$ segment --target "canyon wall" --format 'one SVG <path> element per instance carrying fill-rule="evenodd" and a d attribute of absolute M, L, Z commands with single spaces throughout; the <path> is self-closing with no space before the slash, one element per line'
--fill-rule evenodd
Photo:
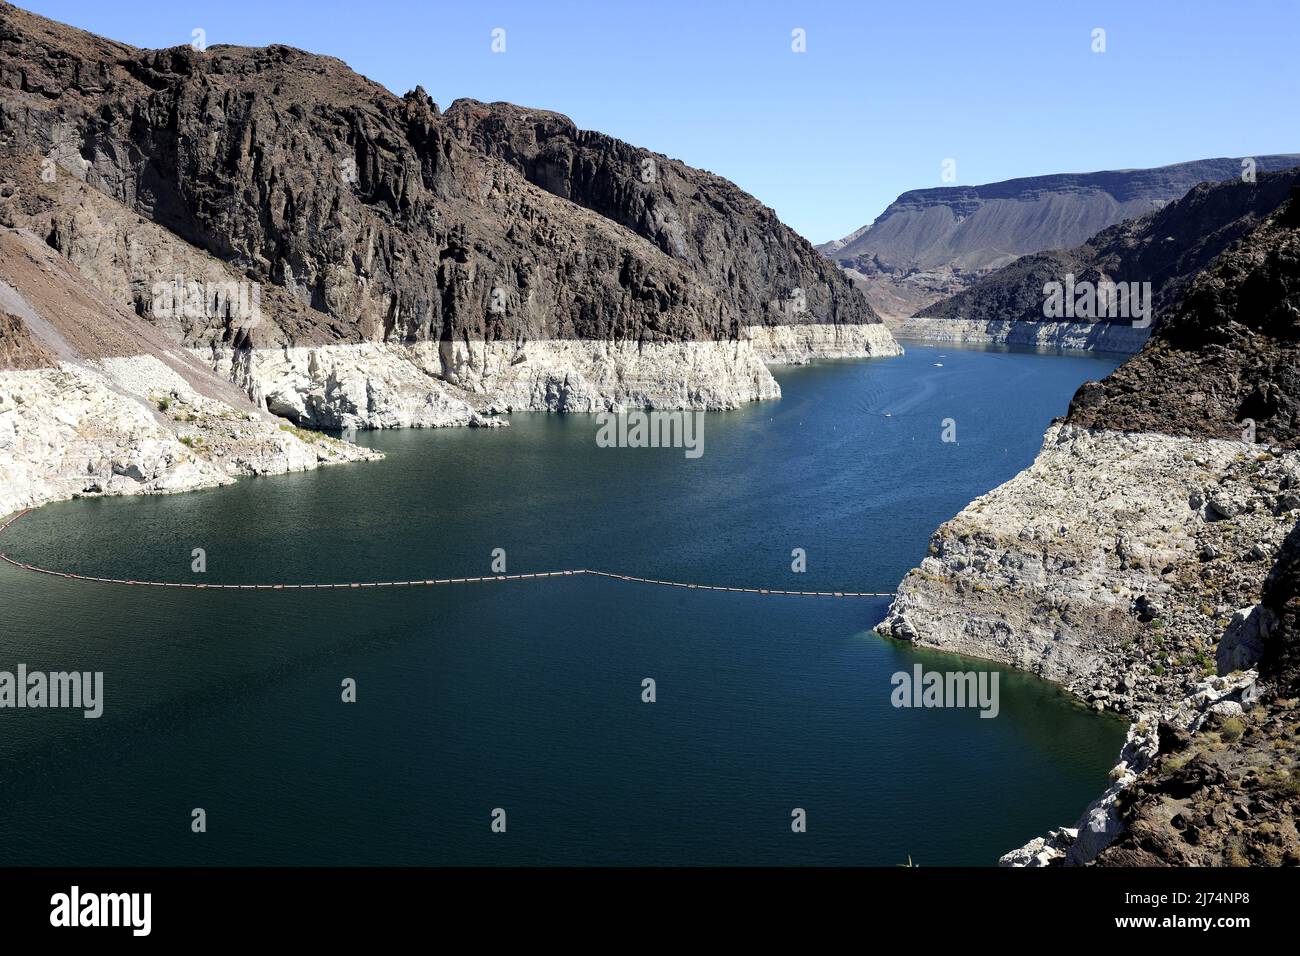
<path fill-rule="evenodd" d="M 1096 710 L 1115 710 L 1133 722 L 1109 791 L 1085 811 L 1078 824 L 1041 837 L 1003 859 L 1010 865 L 1102 862 L 1280 863 L 1297 855 L 1295 828 L 1282 823 L 1300 809 L 1294 724 L 1295 659 L 1295 533 L 1300 515 L 1300 196 L 1293 189 L 1290 200 L 1196 276 L 1178 309 L 1133 358 L 1102 382 L 1081 387 L 1066 419 L 1053 425 L 1032 467 L 973 503 L 934 534 L 928 558 L 905 578 L 880 632 L 898 639 L 1011 664 L 1056 681 Z M 1267 828 L 1251 828 L 1232 801 L 1257 806 Z"/>
<path fill-rule="evenodd" d="M 420 88 L 399 97 L 333 59 L 286 47 L 144 50 L 106 40 L 0 3 L 0 165 L 4 224 L 37 233 L 114 301 L 238 380 L 252 399 L 279 394 L 277 408 L 305 427 L 479 424 L 494 409 L 586 410 L 637 405 L 720 408 L 779 394 L 749 341 L 749 328 L 835 327 L 830 335 L 776 333 L 783 358 L 828 356 L 897 354 L 889 333 L 843 275 L 763 205 L 726 180 L 657 153 L 576 126 L 558 113 L 460 100 L 444 113 Z M 178 311 L 158 290 L 173 282 L 200 290 Z M 257 296 L 257 316 L 243 314 L 250 286 Z M 233 284 L 239 295 L 214 294 L 207 284 Z"/>

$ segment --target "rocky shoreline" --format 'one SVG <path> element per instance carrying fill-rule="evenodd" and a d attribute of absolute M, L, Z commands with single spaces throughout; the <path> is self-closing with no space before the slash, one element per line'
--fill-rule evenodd
<path fill-rule="evenodd" d="M 172 493 L 229 484 L 240 476 L 285 474 L 330 464 L 379 459 L 382 455 L 323 435 L 308 433 L 249 408 L 238 407 L 199 393 L 171 368 L 151 355 L 79 363 L 66 361 L 55 368 L 0 371 L 0 513 L 5 514 L 58 500 L 93 496 Z"/>
<path fill-rule="evenodd" d="M 229 348 L 192 349 L 194 355 L 270 411 L 304 427 L 330 429 L 494 425 L 494 414 L 521 411 L 578 412 L 618 411 L 633 408 L 720 410 L 780 396 L 780 388 L 767 366 L 830 359 L 896 356 L 902 351 L 883 325 L 810 325 L 749 328 L 740 339 L 728 341 L 643 342 L 565 339 L 484 342 L 465 339 L 432 343 L 385 343 L 234 350 Z"/>
<path fill-rule="evenodd" d="M 1078 824 L 1034 840 L 1001 858 L 1005 866 L 1091 862 L 1122 830 L 1118 812 L 1124 791 L 1138 781 L 1159 750 L 1161 725 L 1173 733 L 1197 732 L 1212 715 L 1236 715 L 1264 690 L 1255 669 L 1265 651 L 1272 612 L 1261 604 L 1270 572 L 1300 514 L 1300 453 L 1241 442 L 1088 429 L 1059 422 L 1048 430 L 1043 449 L 1030 468 L 975 501 L 935 532 L 927 559 L 904 579 L 879 633 L 924 646 L 1015 666 L 1057 683 L 1096 710 L 1117 712 L 1131 721 L 1128 739 L 1105 794 L 1086 809 Z"/>
<path fill-rule="evenodd" d="M 183 355 L 216 373 L 204 394 L 176 370 L 182 361 L 162 347 L 157 354 L 93 357 L 70 354 L 64 362 L 25 333 L 14 339 L 31 366 L 0 371 L 0 514 L 72 497 L 185 491 L 228 483 L 241 475 L 274 475 L 336 463 L 379 459 L 382 455 L 319 433 L 331 430 L 502 425 L 498 414 L 517 411 L 590 412 L 636 408 L 728 410 L 746 402 L 780 398 L 780 387 L 766 365 L 902 353 L 883 326 L 766 328 L 738 341 L 639 344 L 562 340 L 521 343 L 361 344 L 257 349 L 188 349 Z M 217 378 L 234 384 L 231 394 L 214 397 Z M 34 311 L 23 306 L 31 324 L 40 322 Z"/>
<path fill-rule="evenodd" d="M 1136 353 L 1148 339 L 1151 330 L 1126 324 L 1087 322 L 982 321 L 918 317 L 910 317 L 893 326 L 893 332 L 899 339 L 938 343 L 963 344 L 1013 345 L 1043 348 L 1111 352 L 1129 354 Z"/>
<path fill-rule="evenodd" d="M 996 660 L 1056 682 L 1097 708 L 1129 715 L 1180 700 L 1186 683 L 1219 664 L 1215 650 L 1235 611 L 1257 604 L 1273 558 L 1300 514 L 1300 455 L 1235 442 L 1089 430 L 1061 422 L 1049 428 L 1042 450 L 1031 467 L 975 501 L 934 533 L 928 557 L 905 578 L 880 632 L 942 650 Z M 1255 661 L 1223 652 L 1223 665 L 1249 666 Z"/>
<path fill-rule="evenodd" d="M 797 325 L 750 326 L 743 335 L 753 346 L 763 363 L 770 365 L 798 365 L 820 360 L 900 356 L 904 351 L 885 324 L 840 324 L 810 323 Z"/>
<path fill-rule="evenodd" d="M 1250 670 L 1196 682 L 1177 706 L 1145 714 L 1131 723 L 1117 763 L 1110 773 L 1111 783 L 1104 793 L 1087 807 L 1075 826 L 1055 829 L 1000 857 L 999 866 L 1032 868 L 1056 865 L 1086 865 L 1097 861 L 1100 854 L 1111 845 L 1124 829 L 1122 800 L 1143 774 L 1151 772 L 1161 754 L 1177 748 L 1180 737 L 1184 748 L 1188 739 L 1218 717 L 1236 721 L 1260 694 L 1257 671 Z"/>

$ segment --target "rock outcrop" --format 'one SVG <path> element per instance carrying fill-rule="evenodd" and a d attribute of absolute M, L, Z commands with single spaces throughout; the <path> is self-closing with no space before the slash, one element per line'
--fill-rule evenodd
<path fill-rule="evenodd" d="M 71 265 L 31 233 L 0 227 L 0 515 L 62 498 L 183 491 L 228 483 L 243 475 L 265 475 L 312 469 L 321 465 L 382 457 L 337 439 L 300 431 L 254 406 L 243 394 L 134 315 L 118 310 Z"/>
<path fill-rule="evenodd" d="M 746 330 L 745 337 L 752 344 L 762 362 L 774 365 L 799 365 L 823 359 L 858 358 L 899 355 L 903 352 L 886 327 L 880 324 L 855 325 L 803 324 L 801 325 L 753 326 Z"/>
<path fill-rule="evenodd" d="M 663 408 L 726 409 L 749 401 L 779 397 L 779 387 L 750 341 L 728 342 L 699 341 L 647 343 L 567 340 L 517 342 L 365 343 L 358 345 L 245 350 L 201 350 L 194 353 L 259 399 L 271 411 L 305 427 L 328 429 L 496 425 L 495 414 L 517 411 L 590 412 L 640 407 Z"/>
<path fill-rule="evenodd" d="M 927 559 L 906 577 L 880 631 L 929 646 L 1011 664 L 1057 682 L 1096 708 L 1132 716 L 1180 699 L 1189 685 L 1216 671 L 1216 648 L 1235 611 L 1258 603 L 1271 561 L 1300 513 L 1300 501 L 1290 489 L 1300 486 L 1300 451 L 1274 454 L 1241 442 L 1193 440 L 1150 433 L 1090 431 L 1067 423 L 1051 427 L 1032 467 L 977 500 L 935 532 Z"/>
<path fill-rule="evenodd" d="M 1158 431 L 1165 434 L 1252 440 L 1292 448 L 1300 443 L 1300 189 L 1293 189 L 1289 202 L 1194 280 L 1180 308 L 1140 353 L 1104 381 L 1083 386 L 1071 403 L 1070 420 L 1088 428 Z"/>
<path fill-rule="evenodd" d="M 461 142 L 520 171 L 528 181 L 554 195 L 588 209 L 646 238 L 672 259 L 686 264 L 725 294 L 727 312 L 748 326 L 782 326 L 821 322 L 837 325 L 871 324 L 879 320 L 863 299 L 811 245 L 781 225 L 774 212 L 725 179 L 597 132 L 580 130 L 566 116 L 502 103 L 487 104 L 463 99 L 452 103 L 444 117 Z M 723 330 L 734 337 L 738 326 Z"/>
<path fill-rule="evenodd" d="M 1020 321 L 978 321 L 955 318 L 936 318 L 912 317 L 895 326 L 894 331 L 900 339 L 939 343 L 1024 346 L 1032 348 L 1061 349 L 1131 354 L 1140 350 L 1150 336 L 1150 329 L 1136 327 L 1130 323 L 1107 322 Z"/>
<path fill-rule="evenodd" d="M 1300 193 L 1292 197 L 1196 276 L 1177 309 L 1136 355 L 1104 381 L 1081 387 L 1066 419 L 1049 429 L 1043 450 L 1029 469 L 973 503 L 935 533 L 928 558 L 906 578 L 880 632 L 900 639 L 1013 664 L 1060 683 L 1097 710 L 1114 710 L 1132 720 L 1128 743 L 1107 790 L 1075 826 L 1055 831 L 1002 858 L 1007 865 L 1300 862 L 1294 819 L 1300 808 L 1300 752 L 1294 732 L 1300 638 L 1300 566 L 1297 525 L 1300 520 L 1300 377 Z"/>
<path fill-rule="evenodd" d="M 1114 814 L 1119 832 L 1096 856 L 1098 866 L 1209 865 L 1300 865 L 1300 754 L 1296 742 L 1300 732 L 1297 707 L 1300 702 L 1300 528 L 1297 524 L 1289 534 L 1266 581 L 1261 603 L 1234 616 L 1223 641 L 1240 640 L 1231 647 L 1235 655 L 1260 656 L 1259 671 L 1269 690 L 1260 701 L 1222 700 L 1207 708 L 1196 734 L 1183 733 L 1162 723 L 1158 749 L 1148 772 L 1118 798 Z M 1241 656 L 1220 662 L 1220 669 L 1241 663 Z"/>

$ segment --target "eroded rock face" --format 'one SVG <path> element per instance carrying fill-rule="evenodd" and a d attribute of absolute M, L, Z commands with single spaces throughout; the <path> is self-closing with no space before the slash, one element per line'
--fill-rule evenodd
<path fill-rule="evenodd" d="M 54 368 L 0 371 L 0 515 L 60 499 L 91 496 L 179 492 L 229 483 L 239 476 L 279 474 L 312 469 L 322 464 L 373 459 L 379 455 L 328 437 L 297 432 L 200 394 L 166 365 L 151 356 L 61 364 Z"/>
<path fill-rule="evenodd" d="M 267 475 L 380 456 L 341 441 L 300 431 L 268 414 L 138 316 L 118 308 L 65 259 L 30 232 L 0 227 L 0 400 L 0 513 L 68 497 L 173 492 L 226 483 L 242 475 Z"/>
<path fill-rule="evenodd" d="M 20 317 L 2 311 L 0 315 L 0 369 L 33 369 L 53 366 L 57 361 L 54 356 L 33 338 Z"/>
<path fill-rule="evenodd" d="M 0 153 L 0 222 L 38 237 L 78 272 L 78 276 L 112 305 L 146 320 L 174 345 L 248 347 L 255 331 L 260 342 L 282 344 L 294 341 L 331 341 L 327 330 L 320 329 L 321 316 L 279 286 L 260 282 L 257 287 L 257 316 L 246 315 L 232 302 L 224 309 L 169 309 L 176 297 L 158 295 L 175 287 L 177 282 L 221 290 L 234 287 L 236 300 L 241 289 L 251 295 L 251 282 L 236 264 L 228 263 L 191 244 L 78 179 L 56 173 L 52 182 L 42 177 L 42 161 L 35 155 L 8 157 Z M 338 333 L 360 341 L 357 331 Z"/>
<path fill-rule="evenodd" d="M 441 343 L 437 355 L 444 375 L 497 407 L 507 410 L 587 412 L 616 411 L 639 407 L 727 410 L 749 401 L 780 397 L 780 388 L 749 341 L 636 343 L 547 340 L 507 346 L 502 343 Z M 427 348 L 413 348 L 416 358 L 429 356 Z"/>
<path fill-rule="evenodd" d="M 1142 351 L 1105 380 L 1082 387 L 1065 422 L 1054 425 L 1034 466 L 968 507 L 934 537 L 931 557 L 907 577 L 881 631 L 896 637 L 1016 664 L 1060 682 L 1098 710 L 1117 709 L 1134 720 L 1110 789 L 1084 813 L 1071 840 L 1044 837 L 1003 858 L 1010 865 L 1098 862 L 1104 865 L 1292 863 L 1300 860 L 1294 817 L 1300 809 L 1300 753 L 1294 733 L 1300 639 L 1299 452 L 1297 342 L 1300 338 L 1300 201 L 1294 191 L 1289 202 L 1249 232 L 1196 278 L 1175 315 L 1160 325 Z"/>
<path fill-rule="evenodd" d="M 185 346 L 310 345 L 363 342 L 523 341 L 578 338 L 620 341 L 736 340 L 744 324 L 869 323 L 876 319 L 842 276 L 757 202 L 726 181 L 658 156 L 656 177 L 643 176 L 643 151 L 608 137 L 577 131 L 563 116 L 463 102 L 445 117 L 419 88 L 400 99 L 334 60 L 286 47 L 138 50 L 73 30 L 7 6 L 0 8 L 0 133 L 13 155 L 36 154 L 256 281 L 281 288 L 304 308 L 285 328 L 275 315 L 245 336 L 217 315 L 204 327 L 183 329 Z M 62 251 L 74 242 L 66 226 L 52 235 Z"/>
<path fill-rule="evenodd" d="M 780 388 L 750 341 L 634 343 L 567 339 L 514 342 L 368 343 L 307 348 L 195 350 L 195 354 L 274 413 L 305 427 L 329 429 L 497 425 L 494 414 L 516 411 L 591 412 L 645 408 L 732 409 L 745 402 L 780 397 Z"/>
<path fill-rule="evenodd" d="M 1124 831 L 1096 859 L 1098 866 L 1196 865 L 1300 865 L 1300 755 L 1296 744 L 1300 729 L 1297 707 L 1300 702 L 1300 611 L 1300 525 L 1295 525 L 1285 540 L 1265 584 L 1261 603 L 1236 615 L 1228 631 L 1243 630 L 1246 638 L 1263 643 L 1259 669 L 1267 690 L 1256 700 L 1216 700 L 1203 714 L 1196 732 L 1166 747 L 1163 727 L 1160 754 L 1149 771 L 1122 799 L 1118 808 Z"/>
<path fill-rule="evenodd" d="M 1144 345 L 1150 334 L 1149 329 L 1121 323 L 1000 320 L 980 321 L 955 318 L 911 317 L 895 326 L 893 331 L 900 339 L 944 343 L 957 343 L 1007 345 L 1135 354 Z"/>
<path fill-rule="evenodd" d="M 901 351 L 883 326 L 798 325 L 749 327 L 740 340 L 636 343 L 566 339 L 496 342 L 466 340 L 401 344 L 387 343 L 255 349 L 200 348 L 193 353 L 246 391 L 255 402 L 303 427 L 330 429 L 494 425 L 494 414 L 518 411 L 581 412 L 620 411 L 635 408 L 719 410 L 781 396 L 768 364 L 800 364 L 819 359 L 897 355 Z"/>
<path fill-rule="evenodd" d="M 1233 615 L 1225 632 L 1219 642 L 1216 654 L 1216 664 L 1220 673 L 1227 673 L 1256 667 L 1262 658 L 1276 620 L 1273 611 L 1261 604 L 1237 610 Z"/>
<path fill-rule="evenodd" d="M 878 357 L 900 355 L 903 350 L 883 325 L 850 325 L 802 324 L 798 325 L 755 326 L 748 328 L 745 336 L 765 363 L 775 365 L 798 365 L 821 359 Z"/>
<path fill-rule="evenodd" d="M 689 265 L 725 293 L 736 315 L 751 326 L 794 325 L 807 321 L 837 324 L 858 324 L 878 321 L 868 305 L 814 248 L 782 226 L 773 211 L 725 179 L 594 131 L 579 130 L 566 116 L 501 103 L 487 104 L 462 98 L 451 105 L 444 117 L 462 143 L 506 162 L 543 190 L 593 211 L 652 241 L 662 252 Z"/>
<path fill-rule="evenodd" d="M 1300 808 L 1300 782 L 1295 761 L 1296 700 L 1273 692 L 1261 703 L 1220 700 L 1205 713 L 1196 733 L 1178 747 L 1161 753 L 1132 787 L 1118 796 L 1112 814 L 1114 834 L 1093 858 L 1101 866 L 1191 866 L 1300 865 L 1300 838 L 1295 825 Z"/>
<path fill-rule="evenodd" d="M 1207 782 L 1223 782 L 1224 774 L 1208 769 L 1200 758 L 1183 779 L 1175 782 L 1161 779 L 1193 758 L 1192 747 L 1204 743 L 1205 737 L 1195 735 L 1209 727 L 1223 726 L 1226 717 L 1235 720 L 1260 694 L 1255 670 L 1202 680 L 1189 686 L 1189 694 L 1162 717 L 1147 713 L 1132 723 L 1107 790 L 1086 808 L 1076 827 L 1055 830 L 1000 858 L 999 866 L 1030 866 L 1083 865 L 1099 862 L 1104 865 L 1169 865 L 1175 859 L 1130 859 L 1123 847 L 1135 841 L 1131 807 L 1153 789 L 1185 797 Z M 1228 860 L 1213 860 L 1201 855 L 1195 862 L 1199 865 Z"/>
<path fill-rule="evenodd" d="M 1181 764 L 1156 758 L 1163 741 L 1184 735 L 1183 748 L 1212 753 L 1216 741 L 1205 736 L 1220 720 L 1289 718 L 1293 702 L 1278 703 L 1277 667 L 1269 665 L 1270 648 L 1294 645 L 1278 622 L 1274 562 L 1287 552 L 1299 516 L 1285 490 L 1300 476 L 1300 452 L 1266 452 L 1256 445 L 1144 433 L 1096 432 L 1059 422 L 1050 429 L 1042 451 L 1029 469 L 970 505 L 935 534 L 928 559 L 905 579 L 880 633 L 928 646 L 1012 664 L 1058 682 L 1096 710 L 1120 712 L 1133 722 L 1110 786 L 1071 829 L 1041 838 L 1002 858 L 1003 865 L 1030 866 L 1116 861 L 1152 863 L 1145 857 L 1107 857 L 1107 849 L 1140 818 L 1171 820 L 1159 776 Z M 1285 750 L 1271 752 L 1284 777 L 1260 770 L 1256 757 L 1243 758 L 1240 767 L 1257 769 L 1244 793 L 1264 784 L 1284 791 L 1295 759 L 1293 738 Z M 1250 858 L 1280 862 L 1289 845 L 1253 858 L 1235 837 L 1216 856 L 1196 855 L 1202 863 Z M 1263 672 L 1269 695 L 1260 700 L 1256 668 Z M 1260 738 L 1261 748 L 1280 738 L 1277 732 Z"/>
<path fill-rule="evenodd" d="M 975 501 L 935 533 L 928 558 L 905 578 L 880 632 L 924 645 L 1008 663 L 1059 683 L 1097 708 L 1130 715 L 1163 708 L 1180 699 L 1189 683 L 1214 670 L 1216 649 L 1235 610 L 1258 602 L 1272 562 L 1300 511 L 1278 511 L 1281 489 L 1300 477 L 1300 452 L 1271 455 L 1242 443 L 1191 440 L 1151 434 L 1096 433 L 1060 423 L 1049 429 L 1042 451 L 1029 469 Z M 1212 498 L 1236 501 L 1233 520 L 1225 520 L 1209 503 Z"/>
<path fill-rule="evenodd" d="M 1138 354 L 1101 383 L 1089 383 L 1081 388 L 1071 404 L 1069 420 L 1084 427 L 1257 441 L 1265 445 L 1300 446 L 1300 195 L 1293 190 L 1291 201 L 1195 279 L 1180 308 Z"/>

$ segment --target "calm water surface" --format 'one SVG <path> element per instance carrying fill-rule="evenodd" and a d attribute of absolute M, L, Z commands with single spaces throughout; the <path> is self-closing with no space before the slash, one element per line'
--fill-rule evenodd
<path fill-rule="evenodd" d="M 317 592 L 180 592 L 79 584 L 25 573 L 0 565 L 0 669 L 103 670 L 106 708 L 98 721 L 59 711 L 0 710 L 0 864 L 901 864 L 984 864 L 1046 829 L 1070 822 L 1103 787 L 1124 735 L 1120 722 L 1089 713 L 1043 682 L 1001 669 L 1001 714 L 991 721 L 969 711 L 892 708 L 890 675 L 917 663 L 944 670 L 989 666 L 915 650 L 873 635 L 888 600 L 768 597 L 663 589 L 590 578 L 409 590 Z M 505 548 L 509 572 L 594 567 L 674 580 L 812 590 L 889 590 L 923 557 L 933 528 L 1032 461 L 1044 429 L 1082 382 L 1107 375 L 1117 358 L 910 345 L 905 357 L 779 371 L 784 398 L 706 417 L 703 457 L 688 461 L 678 449 L 598 449 L 592 416 L 513 415 L 509 429 L 362 433 L 387 459 L 176 496 L 63 502 L 35 511 L 4 535 L 3 549 L 22 560 L 101 576 L 219 582 L 380 580 L 489 574 L 492 549 Z M 808 833 L 791 833 L 791 808 L 807 810 Z M 191 549 L 207 550 L 207 575 L 191 573 Z M 207 810 L 208 833 L 190 832 L 193 807 Z M 357 680 L 358 702 L 341 703 L 340 682 Z M 489 831 L 495 807 L 507 810 L 507 833 Z M 657 703 L 641 703 L 644 677 L 657 681 Z M 807 573 L 791 572 L 793 548 L 807 551 Z M 957 443 L 940 441 L 944 418 L 956 420 Z"/>

